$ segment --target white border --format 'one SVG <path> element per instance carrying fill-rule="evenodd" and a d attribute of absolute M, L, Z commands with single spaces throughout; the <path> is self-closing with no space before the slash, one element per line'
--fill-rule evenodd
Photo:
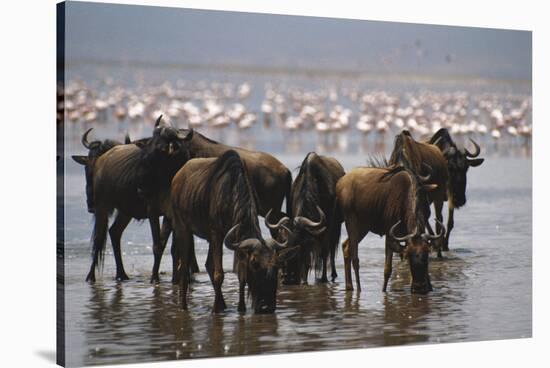
<path fill-rule="evenodd" d="M 54 128 L 55 46 L 55 0 L 3 2 L 0 23 L 2 39 L 2 63 L 0 85 L 2 120 L 0 134 L 2 232 L 0 272 L 2 277 L 0 322 L 0 332 L 3 338 L 0 359 L 3 367 L 17 366 L 40 367 L 54 364 L 44 356 L 51 356 L 55 348 L 55 132 Z M 268 0 L 256 1 L 177 1 L 113 1 L 109 2 L 316 16 L 530 30 L 534 31 L 533 37 L 534 63 L 533 73 L 534 111 L 534 251 L 534 288 L 533 339 L 391 348 L 379 348 L 321 353 L 306 353 L 162 363 L 161 367 L 199 367 L 216 366 L 233 367 L 260 366 L 264 367 L 299 366 L 321 367 L 348 366 L 383 366 L 462 367 L 466 364 L 510 367 L 525 366 L 546 366 L 545 353 L 549 346 L 548 259 L 550 246 L 544 237 L 548 199 L 545 189 L 550 188 L 546 172 L 549 166 L 546 159 L 549 119 L 548 109 L 550 98 L 548 87 L 550 66 L 548 12 L 543 2 L 523 0 L 514 2 L 457 0 L 452 2 L 434 1 L 382 1 L 372 2 L 341 0 L 321 4 L 317 1 Z M 125 365 L 125 367 L 153 367 L 157 364 Z"/>

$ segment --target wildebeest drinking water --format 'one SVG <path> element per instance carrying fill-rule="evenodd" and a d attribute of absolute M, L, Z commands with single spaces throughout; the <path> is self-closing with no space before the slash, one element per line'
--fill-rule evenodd
<path fill-rule="evenodd" d="M 394 251 L 403 254 L 408 260 L 412 277 L 411 289 L 412 293 L 427 293 L 432 289 L 428 270 L 429 240 L 443 235 L 443 231 L 438 235 L 424 234 L 429 210 L 427 196 L 427 192 L 437 189 L 435 184 L 426 184 L 430 177 L 419 177 L 405 162 L 405 166 L 395 166 L 391 168 L 365 167 L 356 168 L 345 175 L 338 181 L 336 188 L 337 203 L 345 221 L 348 237 L 343 246 L 346 289 L 353 290 L 351 275 L 351 265 L 353 264 L 357 288 L 360 292 L 358 244 L 370 231 L 381 236 L 385 235 L 385 259 L 383 291 L 386 291 L 388 281 L 392 272 L 392 258 Z M 405 235 L 400 237 L 396 235 L 397 232 Z M 405 242 L 405 246 L 401 246 L 399 242 Z"/>
<path fill-rule="evenodd" d="M 438 225 L 443 222 L 442 211 L 443 203 L 447 200 L 448 182 L 449 176 L 447 168 L 447 163 L 443 155 L 437 146 L 429 143 L 417 142 L 407 130 L 404 130 L 395 137 L 394 147 L 391 154 L 388 165 L 399 165 L 408 164 L 414 173 L 422 175 L 429 166 L 430 178 L 426 184 L 433 184 L 438 186 L 427 194 L 428 204 L 434 203 L 436 223 L 436 230 L 438 233 L 442 230 Z M 438 257 L 441 257 L 442 243 L 443 238 L 439 238 L 434 244 L 438 253 Z M 426 225 L 429 233 L 433 234 L 430 224 L 426 220 Z M 430 216 L 429 209 L 426 216 L 428 220 Z"/>
<path fill-rule="evenodd" d="M 93 165 L 93 202 L 95 222 L 92 238 L 93 248 L 93 260 L 86 281 L 95 282 L 95 268 L 102 259 L 106 240 L 109 215 L 116 209 L 117 216 L 109 231 L 116 263 L 116 280 L 124 280 L 129 279 L 124 270 L 120 251 L 120 236 L 132 218 L 149 220 L 153 239 L 153 248 L 155 252 L 155 262 L 152 279 L 158 278 L 158 265 L 160 259 L 156 250 L 162 247 L 159 222 L 159 216 L 163 215 L 163 203 L 169 195 L 169 188 L 171 177 L 190 157 L 185 144 L 192 136 L 192 131 L 185 135 L 179 132 L 174 128 L 160 125 L 161 117 L 156 122 L 152 138 L 139 142 L 139 147 L 135 144 L 116 145 L 100 156 Z"/>
<path fill-rule="evenodd" d="M 341 221 L 335 212 L 336 198 L 336 183 L 346 172 L 335 158 L 318 155 L 314 152 L 309 152 L 301 164 L 299 173 L 292 185 L 290 206 L 292 222 L 288 225 L 294 233 L 295 241 L 301 245 L 299 254 L 287 262 L 284 268 L 284 276 L 283 283 L 288 284 L 297 284 L 301 282 L 306 282 L 312 259 L 315 266 L 316 274 L 321 273 L 320 282 L 327 282 L 327 267 L 329 252 L 331 263 L 331 277 L 333 282 L 337 276 L 335 262 L 335 254 L 340 237 Z M 270 224 L 266 219 L 266 225 L 271 228 L 277 228 L 278 224 Z M 316 223 L 308 219 L 319 218 Z"/>
<path fill-rule="evenodd" d="M 288 247 L 286 243 L 279 243 L 273 239 L 263 240 L 258 221 L 257 196 L 247 174 L 247 168 L 236 151 L 229 150 L 217 158 L 192 159 L 179 170 L 172 182 L 172 214 L 174 234 L 181 258 L 180 271 L 180 284 L 182 307 L 187 310 L 187 303 L 189 250 L 193 234 L 207 240 L 209 244 L 206 267 L 215 291 L 214 313 L 222 312 L 226 307 L 221 288 L 224 278 L 222 263 L 223 245 L 235 252 L 238 259 L 237 270 L 239 281 L 239 298 L 238 311 L 245 312 L 244 289 L 246 284 L 252 299 L 252 306 L 255 313 L 272 313 L 276 307 L 276 294 L 278 279 L 278 269 L 284 261 L 298 250 L 298 246 Z M 288 237 L 292 235 L 288 230 Z"/>

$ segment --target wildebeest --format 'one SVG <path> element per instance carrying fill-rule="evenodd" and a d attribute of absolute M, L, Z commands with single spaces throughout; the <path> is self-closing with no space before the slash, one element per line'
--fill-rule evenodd
<path fill-rule="evenodd" d="M 438 147 L 430 143 L 418 142 L 413 138 L 409 131 L 405 130 L 396 136 L 393 149 L 389 160 L 388 165 L 403 165 L 404 161 L 409 165 L 412 171 L 421 175 L 425 174 L 426 168 L 429 167 L 430 173 L 430 178 L 428 184 L 434 184 L 438 186 L 428 193 L 427 197 L 429 204 L 434 203 L 436 223 L 436 230 L 439 234 L 441 230 L 439 225 L 443 220 L 442 213 L 443 203 L 447 200 L 448 182 L 449 176 L 447 168 L 447 162 Z M 442 243 L 443 238 L 439 238 L 434 244 L 437 251 L 438 257 L 441 257 Z M 433 234 L 430 224 L 426 222 L 427 229 L 430 234 Z M 427 220 L 430 216 L 430 212 L 428 208 Z"/>
<path fill-rule="evenodd" d="M 439 130 L 430 138 L 429 143 L 438 147 L 441 151 L 446 159 L 449 173 L 448 192 L 448 215 L 447 230 L 443 245 L 443 250 L 448 250 L 448 242 L 450 233 L 454 226 L 454 210 L 463 206 L 466 202 L 466 194 L 467 172 L 469 167 L 475 167 L 479 166 L 484 162 L 484 158 L 477 158 L 481 150 L 478 144 L 473 139 L 469 138 L 476 150 L 472 153 L 465 148 L 458 148 L 452 139 L 447 129 L 443 128 Z"/>
<path fill-rule="evenodd" d="M 290 206 L 292 222 L 288 225 L 293 232 L 295 239 L 301 246 L 299 254 L 287 262 L 283 269 L 283 284 L 297 284 L 301 282 L 307 283 L 307 278 L 312 260 L 314 261 L 316 276 L 321 273 L 320 282 L 327 282 L 327 267 L 329 252 L 331 263 L 331 277 L 333 282 L 337 276 L 335 262 L 335 254 L 340 237 L 341 223 L 335 212 L 336 200 L 336 183 L 345 173 L 344 169 L 335 158 L 318 155 L 314 152 L 309 152 L 301 164 L 299 173 L 292 185 Z M 277 228 L 279 224 L 270 224 L 266 217 L 266 225 L 271 228 Z M 308 219 L 319 218 L 315 222 Z"/>
<path fill-rule="evenodd" d="M 246 283 L 252 299 L 252 305 L 255 313 L 272 313 L 276 307 L 276 294 L 278 279 L 278 269 L 285 259 L 293 255 L 299 247 L 288 247 L 272 239 L 263 240 L 258 221 L 257 196 L 247 173 L 247 168 L 236 151 L 228 150 L 218 158 L 203 158 L 190 160 L 180 169 L 172 181 L 171 196 L 174 234 L 181 258 L 180 271 L 180 284 L 182 307 L 187 310 L 187 302 L 189 251 L 193 234 L 207 240 L 209 244 L 206 267 L 215 291 L 214 313 L 222 312 L 226 307 L 221 288 L 224 278 L 222 263 L 223 245 L 235 252 L 238 260 L 237 271 L 239 282 L 239 298 L 238 311 L 245 312 L 244 290 Z"/>
<path fill-rule="evenodd" d="M 86 196 L 88 212 L 92 213 L 94 212 L 93 199 L 93 170 L 96 160 L 103 154 L 115 146 L 123 144 L 123 143 L 116 140 L 107 139 L 103 141 L 97 140 L 88 143 L 88 135 L 93 128 L 89 128 L 82 136 L 81 141 L 83 145 L 88 151 L 88 155 L 73 155 L 72 157 L 74 161 L 84 166 L 85 170 L 86 188 Z M 130 139 L 128 133 L 125 138 L 125 144 L 130 144 Z"/>
<path fill-rule="evenodd" d="M 116 263 L 116 280 L 128 280 L 124 269 L 120 252 L 120 240 L 122 233 L 132 218 L 149 220 L 152 234 L 155 259 L 152 280 L 158 280 L 158 269 L 160 262 L 159 250 L 163 248 L 159 217 L 164 215 L 163 211 L 169 197 L 170 182 L 173 175 L 190 157 L 185 144 L 192 138 L 192 130 L 185 136 L 174 128 L 160 125 L 162 116 L 157 119 L 152 137 L 133 144 L 116 145 L 98 157 L 92 167 L 93 193 L 93 203 L 95 222 L 92 236 L 93 250 L 92 264 L 86 280 L 95 282 L 95 268 L 102 259 L 105 246 L 109 216 L 116 209 L 117 215 L 109 231 Z"/>
<path fill-rule="evenodd" d="M 189 143 L 189 151 L 192 158 L 202 158 L 219 157 L 228 150 L 233 150 L 237 152 L 246 166 L 250 179 L 252 185 L 258 196 L 258 214 L 265 217 L 268 211 L 272 210 L 272 217 L 278 221 L 283 215 L 281 208 L 284 199 L 286 198 L 287 202 L 287 213 L 290 213 L 289 202 L 292 180 L 292 176 L 289 169 L 273 156 L 267 153 L 228 146 L 210 139 L 195 131 Z M 180 132 L 186 133 L 189 130 L 181 129 Z"/>
<path fill-rule="evenodd" d="M 396 141 L 389 164 L 399 164 L 400 156 L 404 152 L 408 157 L 414 170 L 420 173 L 422 163 L 426 164 L 432 168 L 430 183 L 438 184 L 438 189 L 428 194 L 429 201 L 434 203 L 435 215 L 439 221 L 443 221 L 442 210 L 444 201 L 448 201 L 449 212 L 446 235 L 440 242 L 436 242 L 439 257 L 442 250 L 448 250 L 448 241 L 450 233 L 454 225 L 454 209 L 463 206 L 466 201 L 466 175 L 468 168 L 481 165 L 484 159 L 470 159 L 479 156 L 480 148 L 476 142 L 470 139 L 476 149 L 473 154 L 466 149 L 459 149 L 452 140 L 446 128 L 442 128 L 427 142 L 421 142 L 415 141 L 408 131 L 404 131 L 396 137 Z M 431 228 L 427 229 L 432 233 Z"/>
<path fill-rule="evenodd" d="M 392 166 L 392 168 L 364 167 L 356 168 L 342 177 L 338 182 L 336 188 L 337 203 L 345 222 L 349 238 L 343 244 L 346 290 L 353 290 L 351 275 L 351 265 L 353 264 L 357 288 L 360 292 L 358 243 L 370 232 L 386 237 L 385 242 L 384 293 L 392 271 L 392 254 L 397 252 L 406 257 L 409 263 L 412 277 L 411 289 L 412 293 L 427 293 L 432 289 L 428 270 L 429 240 L 443 235 L 443 231 L 438 235 L 431 235 L 424 233 L 429 209 L 427 193 L 436 189 L 436 184 L 425 184 L 430 178 L 416 175 L 407 164 L 403 166 Z M 404 248 L 398 243 L 405 241 Z M 399 237 L 395 233 L 407 234 Z"/>

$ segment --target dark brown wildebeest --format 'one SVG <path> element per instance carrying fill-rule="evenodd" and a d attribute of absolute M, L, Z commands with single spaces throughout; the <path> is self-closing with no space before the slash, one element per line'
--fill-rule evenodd
<path fill-rule="evenodd" d="M 424 184 L 430 177 L 420 177 L 407 166 L 394 166 L 390 168 L 362 167 L 353 169 L 339 180 L 336 187 L 337 203 L 345 222 L 349 238 L 343 243 L 346 290 L 353 290 L 351 274 L 351 265 L 353 264 L 357 288 L 360 292 L 358 243 L 370 232 L 386 237 L 385 242 L 384 293 L 392 271 L 392 256 L 395 251 L 408 259 L 412 278 L 411 289 L 412 293 L 426 293 L 432 290 L 428 270 L 429 240 L 443 235 L 443 227 L 441 233 L 435 236 L 424 233 L 429 209 L 427 193 L 437 188 L 436 184 Z M 395 233 L 407 234 L 399 238 Z M 401 247 L 400 242 L 405 242 L 405 246 Z"/>
<path fill-rule="evenodd" d="M 301 164 L 300 170 L 292 186 L 290 203 L 292 223 L 287 224 L 294 234 L 295 241 L 301 245 L 299 254 L 287 262 L 283 269 L 283 284 L 293 284 L 306 283 L 311 263 L 314 261 L 316 276 L 321 273 L 320 282 L 327 282 L 327 267 L 329 252 L 331 263 L 331 277 L 333 282 L 337 276 L 335 265 L 335 255 L 339 241 L 342 222 L 336 214 L 336 183 L 345 173 L 344 169 L 336 159 L 318 155 L 314 152 L 309 152 Z M 272 225 L 266 217 L 266 225 L 270 228 L 277 228 L 279 224 Z M 311 218 L 320 218 L 315 222 L 308 220 Z"/>
<path fill-rule="evenodd" d="M 116 140 L 107 139 L 103 141 L 96 140 L 88 143 L 88 135 L 93 128 L 89 128 L 82 136 L 81 141 L 84 147 L 89 150 L 87 156 L 83 155 L 73 155 L 72 157 L 74 161 L 84 166 L 85 170 L 86 188 L 86 196 L 88 212 L 92 213 L 94 212 L 93 199 L 93 170 L 96 160 L 103 154 L 115 146 L 123 144 L 123 143 Z M 130 139 L 127 133 L 124 144 L 130 144 Z"/>
<path fill-rule="evenodd" d="M 286 198 L 287 202 L 287 213 L 290 213 L 289 203 L 292 180 L 292 176 L 290 171 L 287 167 L 274 157 L 267 153 L 243 149 L 222 144 L 212 140 L 195 131 L 189 143 L 189 150 L 192 158 L 203 158 L 218 157 L 229 150 L 233 150 L 237 152 L 246 166 L 252 184 L 258 196 L 258 214 L 264 217 L 269 210 L 273 210 L 272 217 L 277 221 L 282 217 L 281 208 L 284 199 Z M 183 134 L 186 134 L 187 129 L 182 129 Z"/>
<path fill-rule="evenodd" d="M 484 162 L 484 158 L 477 158 L 481 151 L 479 146 L 473 139 L 469 138 L 476 150 L 472 153 L 465 148 L 458 148 L 451 138 L 447 129 L 443 128 L 435 133 L 428 142 L 438 147 L 441 151 L 446 159 L 449 173 L 448 192 L 448 213 L 447 230 L 443 245 L 443 250 L 448 250 L 448 243 L 451 231 L 454 226 L 454 210 L 464 206 L 466 202 L 466 194 L 467 172 L 469 167 L 475 167 L 479 166 Z"/>
<path fill-rule="evenodd" d="M 442 214 L 443 202 L 448 201 L 449 213 L 446 236 L 441 241 L 435 242 L 439 257 L 441 257 L 441 250 L 448 250 L 448 241 L 450 233 L 454 225 L 454 209 L 463 206 L 466 201 L 466 175 L 468 168 L 481 165 L 484 159 L 469 159 L 468 157 L 477 157 L 481 150 L 475 141 L 471 140 L 477 150 L 473 154 L 465 149 L 458 149 L 451 139 L 446 129 L 442 128 L 427 142 L 416 142 L 408 131 L 404 131 L 396 137 L 394 148 L 389 163 L 394 164 L 399 164 L 402 154 L 406 155 L 415 172 L 421 172 L 423 163 L 431 167 L 432 171 L 430 182 L 438 185 L 438 189 L 430 193 L 428 198 L 434 205 L 436 219 L 442 222 L 443 218 Z M 427 223 L 429 232 L 433 232 Z"/>
<path fill-rule="evenodd" d="M 117 215 L 109 231 L 116 263 L 116 280 L 128 280 L 124 269 L 120 252 L 120 240 L 122 233 L 132 218 L 149 220 L 153 239 L 153 247 L 155 259 L 151 281 L 158 280 L 158 271 L 160 260 L 159 250 L 164 249 L 158 217 L 163 215 L 164 206 L 168 203 L 171 178 L 190 157 L 186 144 L 192 138 L 192 131 L 185 136 L 174 128 L 160 125 L 161 117 L 156 122 L 152 138 L 140 141 L 139 146 L 135 144 L 126 144 L 113 147 L 99 157 L 93 165 L 93 202 L 95 222 L 92 236 L 93 250 L 92 264 L 86 280 L 95 282 L 95 268 L 103 259 L 109 216 L 117 209 Z"/>
<path fill-rule="evenodd" d="M 102 141 L 97 140 L 92 142 L 88 142 L 87 136 L 93 128 L 89 128 L 82 136 L 82 143 L 89 151 L 88 156 L 72 156 L 75 161 L 80 164 L 85 166 L 86 182 L 86 191 L 88 210 L 90 213 L 94 213 L 93 196 L 93 176 L 95 164 L 98 158 L 106 152 L 115 146 L 123 145 L 118 141 L 109 139 Z M 128 279 L 123 267 L 122 260 L 120 256 L 120 242 L 122 234 L 129 222 L 127 214 L 117 211 L 113 224 L 109 230 L 109 232 L 114 251 L 116 264 L 120 264 L 120 268 L 117 272 L 117 280 L 123 281 Z M 159 278 L 158 271 L 162 254 L 161 249 L 163 250 L 170 234 L 171 230 L 171 221 L 167 219 L 163 219 L 162 227 L 160 231 L 161 246 L 154 247 L 154 255 L 155 259 L 152 273 L 151 282 L 158 282 Z M 144 138 L 132 143 L 127 133 L 124 144 L 133 146 L 146 147 L 151 138 Z M 192 272 L 198 272 L 198 267 L 193 253 Z M 132 152 L 133 159 L 140 155 L 140 151 L 134 149 Z M 177 267 L 176 257 L 173 253 L 173 271 Z M 155 127 L 159 126 L 162 116 L 162 114 L 157 120 Z M 96 277 L 91 277 L 89 281 L 93 281 Z M 133 188 L 128 188 L 129 191 L 133 191 Z M 137 200 L 144 200 L 141 197 Z"/>
<path fill-rule="evenodd" d="M 426 167 L 430 167 L 430 180 L 425 184 L 433 184 L 437 185 L 436 189 L 429 192 L 427 196 L 429 204 L 434 203 L 436 223 L 436 230 L 439 234 L 441 230 L 439 224 L 443 222 L 442 212 L 443 204 L 447 199 L 448 183 L 449 176 L 447 168 L 447 162 L 438 147 L 432 144 L 415 141 L 409 131 L 404 130 L 396 136 L 393 148 L 388 165 L 402 165 L 405 159 L 414 173 L 421 175 L 425 174 Z M 434 244 L 438 257 L 441 257 L 442 245 L 443 238 L 439 238 Z M 430 224 L 426 222 L 427 229 L 430 234 L 433 234 Z M 430 212 L 428 208 L 427 220 L 430 216 Z"/>
<path fill-rule="evenodd" d="M 272 210 L 272 218 L 276 221 L 280 220 L 283 216 L 281 208 L 284 199 L 286 198 L 287 202 L 287 212 L 289 212 L 290 194 L 292 182 L 292 176 L 290 170 L 283 164 L 273 156 L 267 153 L 257 151 L 253 151 L 226 145 L 215 141 L 195 131 L 188 145 L 191 158 L 215 158 L 220 156 L 229 150 L 233 150 L 237 152 L 247 167 L 247 171 L 252 185 L 258 197 L 258 214 L 265 217 L 268 211 Z M 184 135 L 188 133 L 189 129 L 180 129 L 179 132 Z M 270 229 L 272 236 L 277 237 L 279 232 Z M 168 236 L 172 229 L 167 229 Z M 162 254 L 164 248 L 158 251 Z M 173 282 L 179 281 L 173 278 Z M 173 254 L 176 251 L 172 249 Z"/>
<path fill-rule="evenodd" d="M 273 239 L 263 240 L 258 220 L 257 197 L 247 173 L 247 168 L 236 151 L 228 150 L 218 158 L 203 158 L 189 160 L 178 172 L 172 182 L 172 214 L 174 234 L 181 259 L 180 268 L 180 284 L 182 307 L 187 309 L 189 251 L 193 234 L 207 240 L 209 244 L 206 267 L 215 291 L 214 313 L 222 312 L 226 307 L 221 288 L 224 278 L 222 263 L 223 245 L 236 252 L 239 283 L 239 299 L 238 310 L 242 312 L 246 310 L 244 298 L 244 288 L 247 283 L 255 313 L 272 313 L 276 307 L 276 294 L 278 279 L 278 269 L 283 262 L 297 251 L 298 247 L 288 247 L 284 244 L 279 243 Z"/>

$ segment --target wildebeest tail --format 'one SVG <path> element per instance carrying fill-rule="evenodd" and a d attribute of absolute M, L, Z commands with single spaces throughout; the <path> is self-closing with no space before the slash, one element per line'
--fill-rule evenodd
<path fill-rule="evenodd" d="M 95 221 L 91 239 L 92 245 L 92 257 L 93 257 L 95 266 L 101 270 L 103 269 L 105 248 L 107 236 L 108 220 L 108 215 L 104 215 L 102 214 L 98 215 L 94 215 L 94 221 Z"/>

